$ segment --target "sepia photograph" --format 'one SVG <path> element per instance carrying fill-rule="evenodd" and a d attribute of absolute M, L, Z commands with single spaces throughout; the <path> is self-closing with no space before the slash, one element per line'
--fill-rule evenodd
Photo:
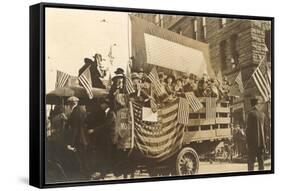
<path fill-rule="evenodd" d="M 231 16 L 183 15 L 179 14 L 119 11 L 67 8 L 46 7 L 44 32 L 45 36 L 44 58 L 45 66 L 45 173 L 44 177 L 47 184 L 147 179 L 158 177 L 192 177 L 200 175 L 272 171 L 272 121 L 271 116 L 272 108 L 271 101 L 273 89 L 271 73 L 273 68 L 271 64 L 272 50 L 272 20 L 248 19 Z"/>

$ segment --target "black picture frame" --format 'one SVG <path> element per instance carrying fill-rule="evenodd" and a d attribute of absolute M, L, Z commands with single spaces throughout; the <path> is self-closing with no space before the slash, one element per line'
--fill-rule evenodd
<path fill-rule="evenodd" d="M 29 113 L 30 117 L 30 121 L 29 158 L 29 184 L 36 187 L 43 188 L 47 188 L 73 186 L 96 185 L 103 184 L 130 183 L 135 182 L 160 181 L 201 178 L 222 177 L 266 174 L 270 174 L 274 173 L 275 166 L 274 155 L 274 66 L 274 17 L 239 15 L 223 14 L 201 13 L 165 10 L 143 9 L 132 8 L 110 7 L 87 5 L 62 4 L 58 3 L 40 3 L 32 6 L 31 5 L 29 10 L 30 16 L 30 78 L 29 82 L 30 86 L 30 95 L 29 99 L 30 105 Z M 58 8 L 69 9 L 92 10 L 127 12 L 143 13 L 166 14 L 176 15 L 197 16 L 233 18 L 243 19 L 262 20 L 271 21 L 271 59 L 272 81 L 271 88 L 272 92 L 271 109 L 272 122 L 271 135 L 271 146 L 272 150 L 271 157 L 271 170 L 247 172 L 237 172 L 199 175 L 159 177 L 117 180 L 91 181 L 89 182 L 72 182 L 49 184 L 45 183 L 45 142 L 46 138 L 45 123 L 46 117 L 45 94 L 46 96 L 45 87 L 45 8 Z"/>

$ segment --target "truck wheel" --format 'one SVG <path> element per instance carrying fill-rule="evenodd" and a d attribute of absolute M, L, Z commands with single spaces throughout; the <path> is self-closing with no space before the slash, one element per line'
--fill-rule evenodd
<path fill-rule="evenodd" d="M 191 148 L 187 147 L 181 150 L 177 157 L 176 164 L 176 171 L 178 175 L 192 175 L 197 173 L 199 168 L 199 158 L 195 150 Z"/>

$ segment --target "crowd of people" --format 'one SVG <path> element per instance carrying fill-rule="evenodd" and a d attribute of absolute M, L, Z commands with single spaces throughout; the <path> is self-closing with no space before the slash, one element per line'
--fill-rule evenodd
<path fill-rule="evenodd" d="M 105 178 L 106 174 L 115 168 L 115 173 L 121 170 L 125 178 L 129 173 L 133 174 L 130 170 L 134 169 L 127 160 L 129 158 L 122 158 L 122 163 L 112 162 L 123 156 L 116 147 L 117 138 L 115 133 L 116 127 L 116 114 L 120 108 L 128 107 L 128 101 L 132 100 L 138 102 L 144 106 L 149 107 L 153 110 L 154 105 L 165 104 L 165 102 L 192 91 L 196 97 L 213 97 L 219 99 L 229 99 L 229 93 L 231 85 L 226 78 L 221 79 L 211 78 L 205 73 L 200 78 L 194 74 L 181 73 L 176 75 L 157 70 L 157 77 L 153 79 L 160 80 L 157 83 L 152 80 L 150 71 L 146 72 L 141 68 L 126 75 L 122 68 L 117 68 L 113 77 L 110 83 L 106 84 L 102 81 L 107 72 L 102 65 L 102 56 L 96 53 L 94 61 L 86 57 L 85 65 L 80 68 L 79 75 L 81 75 L 85 69 L 90 68 L 91 79 L 93 88 L 109 89 L 108 97 L 100 99 L 94 97 L 85 107 L 79 104 L 80 99 L 74 96 L 67 99 L 67 108 L 63 105 L 57 105 L 52 109 L 48 118 L 48 124 L 49 128 L 47 149 L 48 163 L 47 165 L 48 169 L 55 169 L 61 173 L 52 174 L 52 170 L 48 170 L 47 179 L 52 180 L 68 180 L 72 178 L 76 180 L 80 178 L 91 179 L 101 179 Z M 160 95 L 155 93 L 155 84 L 158 84 L 163 93 Z"/>
<path fill-rule="evenodd" d="M 189 74 L 183 73 L 180 75 L 167 74 L 161 71 L 157 73 L 158 77 L 155 78 L 159 80 L 160 87 L 164 92 L 162 96 L 155 94 L 155 89 L 152 87 L 155 86 L 155 81 L 151 80 L 149 72 L 145 73 L 142 68 L 137 71 L 133 71 L 129 76 L 124 74 L 124 69 L 118 68 L 115 72 L 115 76 L 113 77 L 109 93 L 109 98 L 112 110 L 118 110 L 118 108 L 126 106 L 126 99 L 122 95 L 126 94 L 130 94 L 130 98 L 140 102 L 145 106 L 151 106 L 151 100 L 158 104 L 161 104 L 168 100 L 175 98 L 173 97 L 181 96 L 183 97 L 186 92 L 193 92 L 195 96 L 200 97 L 213 97 L 219 99 L 229 99 L 229 93 L 231 84 L 228 81 L 226 77 L 220 80 L 214 78 L 210 78 L 205 72 L 201 78 L 200 78 L 193 74 Z M 128 91 L 128 78 L 130 78 L 134 91 Z"/>

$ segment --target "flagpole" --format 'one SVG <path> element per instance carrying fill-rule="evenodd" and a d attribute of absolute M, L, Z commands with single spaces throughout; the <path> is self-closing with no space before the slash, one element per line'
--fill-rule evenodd
<path fill-rule="evenodd" d="M 128 39 L 127 38 L 128 42 L 128 50 L 129 58 L 128 62 L 129 60 L 128 64 L 130 64 L 131 60 L 132 53 L 131 46 L 131 32 L 130 28 L 131 30 L 130 23 L 130 16 L 128 13 L 127 20 L 127 27 L 128 37 L 127 35 Z M 131 73 L 131 69 L 130 67 L 132 66 L 129 66 L 130 71 Z"/>
<path fill-rule="evenodd" d="M 264 56 L 260 61 L 260 62 L 253 73 L 252 74 L 251 76 L 247 81 L 244 87 L 245 88 L 246 88 L 254 74 L 263 62 L 266 56 Z"/>

